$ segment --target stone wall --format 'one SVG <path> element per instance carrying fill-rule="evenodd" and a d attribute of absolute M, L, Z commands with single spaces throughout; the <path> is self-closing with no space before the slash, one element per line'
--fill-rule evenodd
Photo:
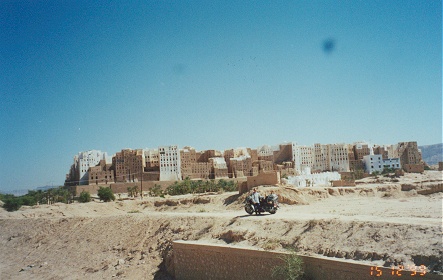
<path fill-rule="evenodd" d="M 216 279 L 246 280 L 267 279 L 272 279 L 272 268 L 283 263 L 281 258 L 288 254 L 277 252 L 248 249 L 235 247 L 227 245 L 221 245 L 205 244 L 200 242 L 180 241 L 173 241 L 174 271 L 175 279 L 179 280 L 196 279 L 203 279 L 207 280 Z M 441 276 L 428 273 L 421 277 L 418 272 L 415 276 L 411 276 L 412 272 L 400 271 L 392 273 L 392 269 L 378 267 L 376 271 L 374 266 L 371 271 L 371 266 L 351 261 L 334 260 L 334 258 L 302 256 L 304 264 L 304 270 L 308 279 L 312 279 L 325 280 L 329 279 L 340 280 L 352 280 L 357 279 L 361 280 L 380 279 L 390 279 L 397 278 L 409 280 L 412 279 L 441 279 Z"/>

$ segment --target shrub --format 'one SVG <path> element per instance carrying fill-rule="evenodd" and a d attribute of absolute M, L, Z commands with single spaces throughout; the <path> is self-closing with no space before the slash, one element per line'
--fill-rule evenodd
<path fill-rule="evenodd" d="M 86 203 L 91 201 L 91 197 L 90 193 L 86 191 L 82 191 L 79 196 L 78 202 L 79 201 L 81 203 Z"/>
<path fill-rule="evenodd" d="M 162 196 L 164 197 L 163 191 L 160 185 L 155 184 L 153 188 L 152 186 L 149 190 L 149 195 L 152 196 Z"/>
<path fill-rule="evenodd" d="M 279 266 L 274 267 L 272 270 L 272 278 L 281 279 L 288 279 L 292 280 L 301 279 L 304 273 L 303 264 L 301 257 L 297 256 L 295 252 L 291 252 L 291 253 L 285 256 L 279 258 L 283 261 L 283 264 Z"/>
<path fill-rule="evenodd" d="M 220 188 L 224 191 L 232 192 L 233 191 L 237 191 L 238 189 L 237 183 L 236 183 L 233 181 L 226 181 L 222 179 L 221 178 L 217 184 L 219 188 Z"/>
<path fill-rule="evenodd" d="M 19 197 L 10 196 L 3 198 L 3 203 L 4 201 L 3 208 L 6 210 L 10 212 L 19 210 L 23 204 L 23 202 L 21 198 Z"/>
<path fill-rule="evenodd" d="M 115 197 L 111 189 L 112 188 L 108 188 L 100 187 L 99 188 L 97 195 L 98 194 L 99 199 L 105 202 L 110 202 L 111 200 L 114 201 L 115 199 Z"/>
<path fill-rule="evenodd" d="M 219 192 L 224 191 L 236 191 L 238 188 L 237 183 L 232 181 L 228 181 L 221 179 L 217 182 L 214 180 L 207 180 L 205 181 L 201 180 L 195 181 L 188 178 L 180 182 L 176 181 L 173 185 L 168 186 L 164 193 L 170 195 L 179 195 L 191 193 Z M 152 190 L 150 190 L 150 193 L 153 193 Z"/>
<path fill-rule="evenodd" d="M 128 192 L 128 196 L 131 197 L 136 197 L 138 195 L 139 191 L 139 190 L 138 186 L 132 186 L 134 187 L 129 187 L 127 188 Z"/>

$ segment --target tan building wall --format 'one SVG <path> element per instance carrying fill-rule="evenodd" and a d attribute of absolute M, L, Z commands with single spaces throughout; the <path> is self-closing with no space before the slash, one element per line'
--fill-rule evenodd
<path fill-rule="evenodd" d="M 114 169 L 112 165 L 113 164 L 106 164 L 106 160 L 101 160 L 99 164 L 100 165 L 98 165 L 94 167 L 90 167 L 88 171 L 88 180 L 89 184 L 99 184 L 104 183 L 106 184 L 115 182 L 114 175 Z"/>
<path fill-rule="evenodd" d="M 350 171 L 359 170 L 363 170 L 365 169 L 364 162 L 361 160 L 351 160 L 350 159 L 349 164 Z"/>
<path fill-rule="evenodd" d="M 113 164 L 115 168 L 115 182 L 126 182 L 140 180 L 146 163 L 145 163 L 143 150 L 140 149 L 136 150 L 128 149 L 124 149 L 120 152 L 117 152 L 113 159 Z"/>
<path fill-rule="evenodd" d="M 236 158 L 232 158 L 230 159 L 229 160 L 229 164 L 232 173 L 235 178 L 239 177 L 248 176 L 252 176 L 252 162 L 251 158 L 246 158 L 242 159 Z"/>
<path fill-rule="evenodd" d="M 269 161 L 273 163 L 274 163 L 274 156 L 272 155 L 266 155 L 264 156 L 260 156 L 259 155 L 258 160 Z"/>
<path fill-rule="evenodd" d="M 349 171 L 348 145 L 344 144 L 329 144 L 328 146 L 329 152 L 330 170 L 328 171 L 334 171 L 345 172 Z"/>
<path fill-rule="evenodd" d="M 265 145 L 264 145 L 257 150 L 258 160 L 262 160 L 274 162 L 274 154 L 271 146 Z"/>
<path fill-rule="evenodd" d="M 424 171 L 424 165 L 422 164 L 405 164 L 407 165 L 403 165 L 403 168 L 406 172 L 411 173 L 423 173 Z"/>
<path fill-rule="evenodd" d="M 228 174 L 229 178 L 234 178 L 234 175 L 232 171 L 232 166 L 230 164 L 230 159 L 235 157 L 234 154 L 234 150 L 232 149 L 228 149 L 230 150 L 225 150 L 223 154 L 226 164 L 227 162 Z"/>
<path fill-rule="evenodd" d="M 192 171 L 190 178 L 193 179 L 201 178 L 204 179 L 209 179 L 212 167 L 210 163 L 208 162 L 198 162 L 191 165 L 191 173 Z"/>
<path fill-rule="evenodd" d="M 209 162 L 211 168 L 210 179 L 227 178 L 229 178 L 227 165 L 226 162 L 218 163 L 216 158 L 211 158 L 210 157 Z M 220 157 L 219 157 L 220 159 L 222 158 Z"/>
<path fill-rule="evenodd" d="M 252 149 L 248 148 L 248 152 L 251 158 L 252 162 L 258 160 L 258 153 L 257 149 Z"/>
<path fill-rule="evenodd" d="M 405 166 L 407 164 L 422 164 L 422 156 L 418 148 L 417 143 L 418 142 L 399 142 L 397 148 L 397 152 L 398 156 L 400 159 L 401 166 Z"/>
<path fill-rule="evenodd" d="M 222 153 L 216 150 L 207 150 L 198 153 L 197 162 L 209 162 L 210 157 L 211 158 L 218 157 L 222 157 Z"/>
<path fill-rule="evenodd" d="M 356 158 L 354 150 L 354 145 L 349 144 L 348 147 L 348 157 L 350 161 L 353 160 L 357 159 Z"/>
<path fill-rule="evenodd" d="M 191 179 L 199 179 L 197 178 L 206 179 L 223 178 L 227 178 L 228 170 L 227 168 L 223 169 L 223 168 L 220 169 L 214 168 L 212 158 L 221 157 L 221 152 L 214 150 L 209 150 L 201 152 L 196 151 L 193 147 L 186 147 L 180 150 L 181 168 L 182 180 L 188 177 Z"/>
<path fill-rule="evenodd" d="M 182 179 L 186 179 L 187 177 L 192 178 L 193 178 L 192 171 L 192 164 L 195 164 L 197 161 L 197 153 L 194 148 L 190 147 L 185 147 L 182 149 L 180 149 L 180 157 L 181 163 L 180 165 L 181 169 Z"/>
<path fill-rule="evenodd" d="M 275 171 L 281 172 L 280 173 L 280 175 L 281 177 L 286 176 L 295 176 L 296 174 L 295 169 L 293 168 L 281 168 L 280 169 L 281 165 L 276 165 L 275 167 Z"/>
<path fill-rule="evenodd" d="M 280 184 L 280 173 L 276 171 L 272 171 L 268 172 L 260 172 L 258 175 L 254 176 L 247 177 L 247 190 L 245 191 L 249 191 L 254 187 L 262 185 L 275 185 Z"/>
<path fill-rule="evenodd" d="M 327 145 L 324 145 L 317 143 L 314 146 L 313 166 L 313 170 L 322 172 L 326 171 L 330 171 L 330 167 L 329 150 Z"/>
<path fill-rule="evenodd" d="M 384 147 L 380 146 L 377 146 L 373 148 L 374 154 L 381 154 L 383 159 L 387 159 L 389 158 L 388 154 L 388 150 Z"/>
<path fill-rule="evenodd" d="M 280 164 L 283 162 L 292 161 L 293 154 L 292 147 L 292 143 L 288 143 L 290 144 L 283 144 L 279 145 L 279 149 L 278 151 L 274 151 L 274 156 L 273 154 L 274 159 L 274 163 L 279 164 Z"/>
<path fill-rule="evenodd" d="M 272 269 L 276 266 L 284 264 L 282 258 L 287 255 L 286 253 L 242 248 L 230 246 L 212 245 L 186 241 L 173 241 L 173 270 L 169 271 L 178 280 L 196 279 L 213 280 L 218 279 L 243 280 L 272 279 Z M 303 261 L 304 271 L 306 275 L 306 279 L 322 279 L 347 280 L 352 279 L 367 280 L 371 280 L 375 278 L 382 280 L 397 278 L 408 280 L 420 278 L 420 279 L 433 280 L 441 279 L 441 276 L 428 273 L 423 276 L 412 276 L 404 270 L 402 277 L 392 276 L 390 268 L 377 267 L 381 272 L 380 276 L 371 275 L 371 265 L 360 264 L 353 262 L 349 262 L 335 258 L 320 257 L 300 256 Z"/>
<path fill-rule="evenodd" d="M 438 162 L 438 169 L 439 171 L 443 171 L 443 162 Z"/>
<path fill-rule="evenodd" d="M 355 158 L 354 159 L 358 160 L 362 160 L 364 156 L 369 155 L 370 153 L 370 147 L 366 144 L 362 144 L 358 145 L 354 145 L 353 148 Z"/>
<path fill-rule="evenodd" d="M 258 155 L 257 150 L 253 150 L 249 148 L 241 148 L 239 149 L 230 149 L 224 151 L 223 156 L 227 165 L 229 177 L 234 178 L 242 177 L 241 174 L 244 176 L 252 176 L 253 172 L 252 167 L 252 162 L 258 160 Z M 247 157 L 246 159 L 240 160 L 241 157 Z"/>
<path fill-rule="evenodd" d="M 143 181 L 159 181 L 160 177 L 160 174 L 159 167 L 155 168 L 152 168 L 152 170 L 147 172 L 144 172 L 143 175 Z"/>
<path fill-rule="evenodd" d="M 214 177 L 210 179 L 228 178 L 228 169 L 226 168 L 213 168 L 212 170 L 212 174 Z"/>
<path fill-rule="evenodd" d="M 258 160 L 254 162 L 253 163 L 253 167 L 257 167 L 258 171 L 258 172 L 267 171 L 273 171 L 274 169 L 274 163 L 272 161 Z"/>
<path fill-rule="evenodd" d="M 146 150 L 144 151 L 145 155 L 145 170 L 150 170 L 155 169 L 159 170 L 159 154 L 157 149 L 149 149 L 151 150 Z"/>

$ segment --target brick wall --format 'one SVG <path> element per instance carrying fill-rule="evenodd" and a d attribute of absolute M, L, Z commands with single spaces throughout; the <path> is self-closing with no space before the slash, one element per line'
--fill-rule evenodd
<path fill-rule="evenodd" d="M 243 280 L 272 279 L 272 268 L 283 263 L 279 257 L 285 256 L 285 253 L 257 250 L 227 246 L 203 244 L 202 243 L 186 241 L 173 241 L 174 269 L 175 279 L 179 280 L 196 279 L 203 279 L 207 280 L 218 279 Z M 305 273 L 308 279 L 312 279 L 325 280 L 329 279 L 340 280 L 352 280 L 357 279 L 361 280 L 380 279 L 392 279 L 396 278 L 408 280 L 413 279 L 441 279 L 441 276 L 430 274 L 411 276 L 411 272 L 402 271 L 400 276 L 396 274 L 392 275 L 392 270 L 388 268 L 378 268 L 380 271 L 373 270 L 373 275 L 371 275 L 371 266 L 350 261 L 335 260 L 332 258 L 303 256 L 304 268 Z"/>

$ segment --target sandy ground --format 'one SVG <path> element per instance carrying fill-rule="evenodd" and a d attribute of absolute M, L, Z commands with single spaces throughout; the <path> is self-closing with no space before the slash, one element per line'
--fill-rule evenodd
<path fill-rule="evenodd" d="M 250 216 L 243 209 L 244 196 L 233 193 L 212 194 L 126 200 L 107 203 L 100 202 L 45 205 L 25 207 L 13 213 L 0 209 L 0 279 L 108 279 L 115 278 L 138 279 L 174 279 L 165 271 L 173 271 L 171 264 L 171 241 L 183 239 L 277 251 L 293 249 L 301 254 L 314 256 L 319 255 L 387 266 L 400 262 L 417 265 L 424 264 L 431 270 L 442 271 L 442 192 L 434 192 L 424 195 L 420 194 L 442 183 L 442 172 L 428 171 L 423 174 L 407 174 L 399 178 L 380 177 L 361 180 L 357 187 L 329 188 L 318 188 L 262 187 L 258 190 L 264 193 L 274 189 L 279 196 L 281 207 L 275 215 Z"/>

